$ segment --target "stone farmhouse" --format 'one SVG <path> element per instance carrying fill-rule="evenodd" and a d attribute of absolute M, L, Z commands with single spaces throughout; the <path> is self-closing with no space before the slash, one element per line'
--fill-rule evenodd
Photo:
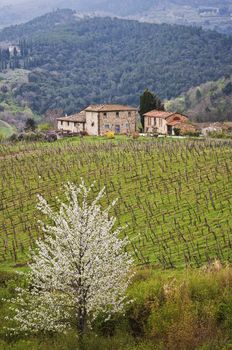
<path fill-rule="evenodd" d="M 144 131 L 148 133 L 157 132 L 158 134 L 165 135 L 175 135 L 175 129 L 180 129 L 188 131 L 194 131 L 195 129 L 193 125 L 189 124 L 188 123 L 188 117 L 179 113 L 173 112 L 160 111 L 156 110 L 153 110 L 143 115 L 144 119 Z"/>
<path fill-rule="evenodd" d="M 101 105 L 91 105 L 85 109 L 78 113 L 70 116 L 62 117 L 57 119 L 57 123 L 58 131 L 62 131 L 68 133 L 74 133 L 87 132 L 89 135 L 98 136 L 104 135 L 106 132 L 111 131 L 115 132 L 117 134 L 125 134 L 132 133 L 136 131 L 136 127 L 138 116 L 138 112 L 137 108 L 126 106 L 114 104 L 103 104 Z"/>

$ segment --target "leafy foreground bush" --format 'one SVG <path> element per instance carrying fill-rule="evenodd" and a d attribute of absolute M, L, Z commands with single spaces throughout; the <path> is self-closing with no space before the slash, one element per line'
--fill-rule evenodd
<path fill-rule="evenodd" d="M 189 350 L 193 349 L 204 350 L 226 350 L 232 348 L 232 268 L 217 269 L 205 270 L 163 271 L 158 272 L 151 269 L 145 269 L 137 272 L 132 286 L 129 291 L 129 296 L 134 299 L 134 303 L 128 306 L 125 315 L 115 316 L 105 324 L 101 317 L 97 319 L 92 330 L 85 338 L 85 349 L 90 350 L 102 350 L 106 349 L 121 350 L 149 350 L 153 349 L 166 350 Z M 36 337 L 13 338 L 6 335 L 5 328 L 1 326 L 0 341 L 0 349 L 9 350 L 27 350 L 31 349 L 38 350 L 65 350 L 78 349 L 78 342 L 75 336 L 75 329 L 65 335 L 43 334 Z M 13 287 L 19 283 L 15 275 L 2 274 L 0 279 L 1 287 L 0 291 L 1 297 L 10 298 L 14 294 Z M 7 323 L 4 319 L 7 311 L 7 305 L 3 301 L 0 306 L 0 323 L 7 327 Z"/>

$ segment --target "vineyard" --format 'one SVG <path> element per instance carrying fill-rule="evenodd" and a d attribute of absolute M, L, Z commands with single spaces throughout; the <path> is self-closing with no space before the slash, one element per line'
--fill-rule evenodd
<path fill-rule="evenodd" d="M 226 261 L 232 261 L 232 142 L 228 141 L 178 140 L 147 140 L 146 142 L 138 140 L 123 140 L 102 142 L 98 141 L 92 142 L 87 140 L 73 140 L 49 144 L 37 143 L 0 145 L 0 258 L 1 266 L 22 266 L 26 263 L 28 250 L 42 234 L 38 222 L 41 217 L 36 208 L 37 194 L 42 194 L 51 204 L 55 205 L 57 196 L 63 198 L 62 184 L 68 181 L 78 183 L 82 177 L 88 185 L 95 181 L 95 192 L 105 185 L 106 191 L 105 205 L 118 197 L 118 201 L 111 213 L 117 217 L 118 225 L 127 225 L 124 233 L 130 238 L 130 248 L 134 254 L 138 265 L 149 263 L 162 268 L 171 268 L 189 266 L 198 267 L 216 258 Z"/>

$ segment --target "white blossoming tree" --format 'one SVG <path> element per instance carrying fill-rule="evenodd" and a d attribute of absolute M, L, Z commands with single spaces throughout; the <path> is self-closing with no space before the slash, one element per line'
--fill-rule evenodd
<path fill-rule="evenodd" d="M 27 275 L 27 287 L 17 289 L 17 297 L 11 303 L 14 314 L 13 318 L 17 325 L 17 329 L 26 333 L 33 332 L 49 331 L 62 332 L 75 325 L 81 344 L 83 334 L 87 326 L 93 322 L 100 313 L 109 317 L 114 313 L 122 311 L 126 301 L 125 293 L 132 277 L 131 270 L 133 260 L 125 248 L 128 243 L 126 238 L 120 240 L 119 235 L 121 228 L 114 229 L 116 219 L 109 216 L 109 211 L 114 203 L 104 211 L 98 201 L 105 195 L 103 189 L 94 200 L 90 203 L 89 194 L 93 186 L 87 188 L 83 181 L 78 187 L 73 184 L 66 185 L 66 193 L 67 199 L 66 204 L 59 202 L 60 208 L 57 212 L 52 209 L 43 197 L 39 196 L 39 203 L 38 207 L 41 212 L 49 217 L 51 224 L 41 223 L 46 239 L 37 241 L 37 248 L 32 255 L 32 261 L 29 265 L 30 271 Z"/>

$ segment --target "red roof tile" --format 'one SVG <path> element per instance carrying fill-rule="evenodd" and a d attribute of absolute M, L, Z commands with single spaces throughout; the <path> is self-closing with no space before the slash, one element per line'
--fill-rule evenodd
<path fill-rule="evenodd" d="M 145 113 L 144 116 L 149 117 L 157 118 L 161 118 L 165 119 L 173 115 L 174 114 L 176 113 L 174 112 L 168 112 L 164 111 L 152 110 L 152 111 Z"/>

